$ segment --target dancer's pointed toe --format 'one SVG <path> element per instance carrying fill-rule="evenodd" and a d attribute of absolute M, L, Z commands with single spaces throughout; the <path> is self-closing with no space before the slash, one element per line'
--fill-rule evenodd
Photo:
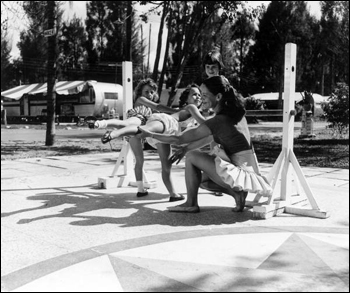
<path fill-rule="evenodd" d="M 111 131 L 108 131 L 102 136 L 101 141 L 104 145 L 105 144 L 108 142 L 109 142 L 113 139 L 111 135 Z"/>

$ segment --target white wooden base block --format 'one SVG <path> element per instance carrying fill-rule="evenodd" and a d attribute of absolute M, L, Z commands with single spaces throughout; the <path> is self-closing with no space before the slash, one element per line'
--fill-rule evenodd
<path fill-rule="evenodd" d="M 286 206 L 285 208 L 285 212 L 297 215 L 306 216 L 324 219 L 329 217 L 330 215 L 331 214 L 327 211 L 318 210 L 306 208 L 290 206 Z"/>
<path fill-rule="evenodd" d="M 276 215 L 284 213 L 285 211 L 286 202 L 284 201 L 279 201 L 279 202 L 272 204 L 268 205 L 254 206 L 253 209 L 253 218 L 258 219 L 266 219 L 271 218 Z"/>
<path fill-rule="evenodd" d="M 126 179 L 126 176 L 107 176 L 105 177 L 99 177 L 98 180 L 98 187 L 102 189 L 108 189 L 120 187 L 124 184 L 125 185 L 128 183 L 124 181 L 128 179 Z"/>

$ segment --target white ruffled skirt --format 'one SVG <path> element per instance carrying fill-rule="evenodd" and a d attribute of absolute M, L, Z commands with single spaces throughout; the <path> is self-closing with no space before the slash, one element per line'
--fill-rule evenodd
<path fill-rule="evenodd" d="M 229 159 L 224 150 L 216 146 L 210 153 L 215 156 L 215 163 L 216 171 L 222 180 L 234 189 L 238 191 L 242 190 L 267 196 L 272 194 L 272 188 L 266 178 L 260 174 L 255 153 L 251 150 L 244 151 L 234 154 Z"/>

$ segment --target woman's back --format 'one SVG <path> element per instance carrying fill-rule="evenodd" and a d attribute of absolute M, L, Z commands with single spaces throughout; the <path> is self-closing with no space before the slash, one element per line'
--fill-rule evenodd
<path fill-rule="evenodd" d="M 252 148 L 251 144 L 249 131 L 247 121 L 244 116 L 238 123 L 234 124 L 232 120 L 229 116 L 220 114 L 208 120 L 204 123 L 210 128 L 215 142 L 219 144 L 224 148 L 228 155 L 231 155 L 238 152 L 248 150 Z"/>

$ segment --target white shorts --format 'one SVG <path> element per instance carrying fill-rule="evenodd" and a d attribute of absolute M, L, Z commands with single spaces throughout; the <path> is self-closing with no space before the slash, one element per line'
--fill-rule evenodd
<path fill-rule="evenodd" d="M 151 115 L 147 121 L 146 125 L 151 122 L 154 121 L 158 121 L 162 123 L 164 127 L 164 131 L 161 133 L 164 134 L 175 135 L 179 133 L 180 133 L 180 128 L 178 120 L 177 120 L 172 116 L 168 114 L 162 113 L 155 113 Z M 156 148 L 156 144 L 161 143 L 163 142 L 150 137 L 147 137 L 146 139 L 148 143 L 149 144 L 153 147 Z"/>

